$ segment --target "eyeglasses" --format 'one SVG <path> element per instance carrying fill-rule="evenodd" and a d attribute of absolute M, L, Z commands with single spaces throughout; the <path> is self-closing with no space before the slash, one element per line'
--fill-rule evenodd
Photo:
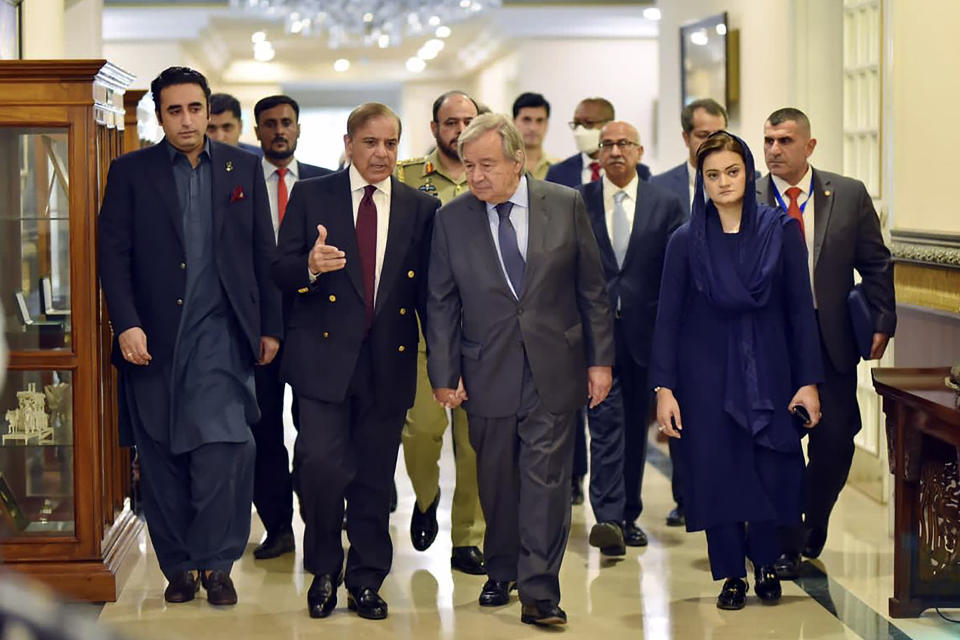
<path fill-rule="evenodd" d="M 603 125 L 611 121 L 609 120 L 596 121 L 588 120 L 574 120 L 567 123 L 571 130 L 575 129 L 579 126 L 589 129 L 595 128 L 600 125 Z"/>
<path fill-rule="evenodd" d="M 615 141 L 608 140 L 604 140 L 599 143 L 599 147 L 604 150 L 611 151 L 614 147 L 618 147 L 623 151 L 625 151 L 632 147 L 639 146 L 638 142 L 623 139 Z"/>

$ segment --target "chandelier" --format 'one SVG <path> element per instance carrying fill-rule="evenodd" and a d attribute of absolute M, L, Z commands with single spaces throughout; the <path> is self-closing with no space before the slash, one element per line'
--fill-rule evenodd
<path fill-rule="evenodd" d="M 449 33 L 449 25 L 478 14 L 482 11 L 501 4 L 501 0 L 231 0 L 231 6 L 272 18 L 283 17 L 287 33 L 305 36 L 326 35 L 330 48 L 353 47 L 375 47 L 386 48 L 400 44 L 404 38 L 437 34 Z"/>

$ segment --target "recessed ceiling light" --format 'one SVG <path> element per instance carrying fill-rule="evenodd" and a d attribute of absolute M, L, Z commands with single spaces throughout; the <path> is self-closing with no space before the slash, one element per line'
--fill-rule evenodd
<path fill-rule="evenodd" d="M 262 42 L 266 40 L 266 35 L 264 31 L 257 31 L 252 34 L 251 38 L 251 42 L 256 43 Z"/>
<path fill-rule="evenodd" d="M 345 58 L 340 58 L 335 61 L 334 66 L 334 70 L 338 72 L 346 72 L 350 67 L 350 61 Z"/>
<path fill-rule="evenodd" d="M 406 61 L 406 66 L 407 70 L 413 73 L 417 73 L 421 72 L 425 69 L 426 65 L 425 61 L 419 57 L 414 56 L 410 58 Z"/>
<path fill-rule="evenodd" d="M 661 18 L 661 12 L 659 8 L 655 7 L 650 7 L 643 10 L 642 15 L 644 19 L 652 21 L 659 21 Z"/>
<path fill-rule="evenodd" d="M 442 25 L 436 29 L 435 34 L 437 38 L 448 38 L 452 32 L 449 26 Z"/>

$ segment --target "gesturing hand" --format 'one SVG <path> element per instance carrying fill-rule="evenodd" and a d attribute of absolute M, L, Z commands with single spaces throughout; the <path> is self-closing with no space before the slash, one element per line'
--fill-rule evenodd
<path fill-rule="evenodd" d="M 317 225 L 318 235 L 317 239 L 308 256 L 308 267 L 311 274 L 318 275 L 331 271 L 339 270 L 344 268 L 346 262 L 345 253 L 334 246 L 326 244 L 327 232 L 326 228 L 322 225 Z"/>
<path fill-rule="evenodd" d="M 124 359 L 129 362 L 136 365 L 145 366 L 151 361 L 152 357 L 147 350 L 147 338 L 141 327 L 132 327 L 122 332 L 118 337 L 118 343 Z"/>

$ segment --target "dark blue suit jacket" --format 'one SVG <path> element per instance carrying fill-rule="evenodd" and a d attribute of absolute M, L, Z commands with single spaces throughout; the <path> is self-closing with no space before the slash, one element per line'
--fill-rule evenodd
<path fill-rule="evenodd" d="M 263 157 L 263 153 L 262 148 L 258 145 L 253 145 L 246 143 L 242 142 L 238 142 L 238 147 L 243 150 L 253 154 L 261 158 Z"/>
<path fill-rule="evenodd" d="M 550 166 L 547 173 L 545 180 L 573 188 L 577 188 L 581 185 L 583 166 L 582 154 L 578 152 L 577 154 L 571 156 L 560 162 Z M 651 176 L 650 168 L 642 163 L 637 165 L 637 170 L 641 181 L 648 181 Z"/>
<path fill-rule="evenodd" d="M 332 170 L 322 167 L 305 163 L 298 160 L 299 175 L 297 180 L 319 177 L 332 173 Z"/>
<path fill-rule="evenodd" d="M 172 358 L 183 306 L 177 302 L 185 297 L 186 271 L 182 212 L 179 205 L 172 164 L 164 142 L 123 155 L 112 162 L 98 221 L 100 276 L 115 337 L 112 361 L 122 371 L 132 366 L 123 359 L 115 338 L 131 327 L 141 327 L 146 334 L 153 365 L 168 363 Z M 232 146 L 210 141 L 213 216 L 217 267 L 225 294 L 248 344 L 251 361 L 259 360 L 260 336 L 282 337 L 281 298 L 270 280 L 270 266 L 275 247 L 266 189 L 259 158 Z"/>
<path fill-rule="evenodd" d="M 281 377 L 292 385 L 296 393 L 328 403 L 344 402 L 362 344 L 366 339 L 372 352 L 375 403 L 382 411 L 402 411 L 412 406 L 415 394 L 418 334 L 417 313 L 423 322 L 427 291 L 427 269 L 434 216 L 440 201 L 391 178 L 391 201 L 387 242 L 375 303 L 375 315 L 369 335 L 365 335 L 365 314 L 364 291 L 348 169 L 319 177 L 296 182 L 279 232 L 278 251 L 273 264 L 273 277 L 283 294 L 296 296 L 287 323 L 286 341 L 281 366 Z M 313 284 L 309 284 L 308 255 L 316 241 L 318 223 L 327 227 L 327 245 L 336 246 L 347 255 L 345 268 L 320 275 Z"/>
<path fill-rule="evenodd" d="M 689 163 L 685 161 L 679 165 L 663 173 L 652 177 L 650 182 L 676 195 L 681 204 L 685 219 L 690 217 L 689 174 Z"/>
<path fill-rule="evenodd" d="M 639 366 L 648 366 L 660 291 L 660 283 L 667 242 L 672 234 L 685 220 L 680 204 L 674 195 L 650 183 L 639 181 L 632 231 L 622 267 L 618 265 L 606 223 L 603 196 L 603 180 L 577 187 L 584 197 L 593 230 L 597 240 L 611 300 L 611 309 L 616 310 L 616 301 L 619 296 L 622 331 L 616 332 L 617 338 L 625 340 L 628 352 Z"/>

